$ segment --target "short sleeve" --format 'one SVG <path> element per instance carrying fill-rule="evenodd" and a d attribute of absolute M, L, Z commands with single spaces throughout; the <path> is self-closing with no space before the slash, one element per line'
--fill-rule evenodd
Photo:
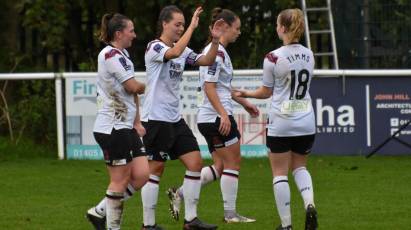
<path fill-rule="evenodd" d="M 263 69 L 263 85 L 270 88 L 274 87 L 274 69 L 276 65 L 278 58 L 275 54 L 271 53 L 267 54 L 264 60 Z"/>
<path fill-rule="evenodd" d="M 160 62 L 164 62 L 165 58 L 165 54 L 170 47 L 169 47 L 164 44 L 160 42 L 153 42 L 148 45 L 146 53 L 146 59 L 150 61 Z"/>
<path fill-rule="evenodd" d="M 219 77 L 222 64 L 222 60 L 221 58 L 217 56 L 216 61 L 211 66 L 207 66 L 205 71 L 203 72 L 204 76 L 204 80 L 207 82 L 218 82 L 218 79 Z"/>
<path fill-rule="evenodd" d="M 202 56 L 203 56 L 202 54 L 198 54 L 196 53 L 191 49 L 187 47 L 186 47 L 183 53 L 185 59 L 185 63 L 189 65 L 194 66 L 198 59 Z"/>
<path fill-rule="evenodd" d="M 126 57 L 123 56 L 118 50 L 112 49 L 105 55 L 105 62 L 107 70 L 110 74 L 114 75 L 117 80 L 121 83 L 133 77 L 134 75 L 134 69 L 130 60 L 129 62 Z"/>

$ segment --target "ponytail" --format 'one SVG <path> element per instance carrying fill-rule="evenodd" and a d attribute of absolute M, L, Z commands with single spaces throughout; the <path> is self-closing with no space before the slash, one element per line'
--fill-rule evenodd
<path fill-rule="evenodd" d="M 121 31 L 127 26 L 126 22 L 131 20 L 129 18 L 121 14 L 115 13 L 107 13 L 109 14 L 104 14 L 101 20 L 101 25 L 99 39 L 105 43 L 107 44 L 114 40 L 114 36 L 116 31 Z"/>
<path fill-rule="evenodd" d="M 291 40 L 300 40 L 300 39 L 304 32 L 304 22 L 303 13 L 300 9 L 297 8 L 293 9 L 288 9 L 281 11 L 278 17 L 279 17 L 279 24 L 285 27 L 285 32 L 289 35 Z"/>

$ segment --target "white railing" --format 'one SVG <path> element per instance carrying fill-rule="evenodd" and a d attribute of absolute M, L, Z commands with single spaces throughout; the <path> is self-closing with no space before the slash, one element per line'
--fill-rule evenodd
<path fill-rule="evenodd" d="M 75 73 L 27 73 L 5 74 L 0 74 L 0 80 L 55 80 L 56 107 L 57 125 L 57 135 L 58 159 L 64 159 L 64 133 L 63 124 L 64 120 L 63 111 L 63 98 L 62 79 L 76 77 L 94 77 L 98 74 L 94 72 L 77 72 Z M 336 70 L 322 70 L 314 70 L 314 75 L 320 77 L 342 77 L 344 86 L 345 77 L 364 76 L 376 77 L 399 76 L 411 77 L 411 69 L 396 70 L 392 69 L 359 70 L 350 69 L 342 70 L 344 69 Z M 262 75 L 262 69 L 251 69 L 247 70 L 238 70 L 234 71 L 234 75 L 239 76 L 249 76 Z M 183 76 L 198 76 L 198 71 L 185 71 Z M 145 72 L 136 72 L 136 77 L 145 77 Z M 345 86 L 342 87 L 345 93 Z"/>

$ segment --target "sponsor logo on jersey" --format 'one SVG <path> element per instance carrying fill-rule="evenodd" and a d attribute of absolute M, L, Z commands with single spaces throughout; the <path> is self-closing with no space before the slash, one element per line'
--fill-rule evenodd
<path fill-rule="evenodd" d="M 305 112 L 306 113 L 310 111 L 311 111 L 311 100 L 307 99 L 303 100 L 286 100 L 281 103 L 281 110 L 280 110 L 282 114 L 286 114 L 301 113 Z"/>
<path fill-rule="evenodd" d="M 193 65 L 195 64 L 196 60 L 198 55 L 196 53 L 192 52 L 191 52 L 186 59 L 186 64 Z"/>
<path fill-rule="evenodd" d="M 159 52 L 164 48 L 161 44 L 157 43 L 158 44 L 154 45 L 153 50 L 157 52 L 157 53 L 161 53 Z"/>
<path fill-rule="evenodd" d="M 126 59 L 124 57 L 120 57 L 119 60 L 119 61 L 125 70 L 127 71 L 131 69 L 131 65 L 128 65 Z"/>
<path fill-rule="evenodd" d="M 215 75 L 218 63 L 219 62 L 214 62 L 214 64 L 208 67 L 208 72 L 206 72 L 210 75 Z"/>
<path fill-rule="evenodd" d="M 178 80 L 182 80 L 183 68 L 183 66 L 179 63 L 175 63 L 177 62 L 170 61 L 170 67 L 169 72 L 171 80 L 172 79 Z"/>

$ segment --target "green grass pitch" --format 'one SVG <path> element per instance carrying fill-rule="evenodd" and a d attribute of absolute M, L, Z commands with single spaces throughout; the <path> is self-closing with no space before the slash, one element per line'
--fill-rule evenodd
<path fill-rule="evenodd" d="M 312 156 L 308 165 L 314 181 L 315 200 L 319 215 L 319 229 L 335 230 L 370 229 L 411 229 L 411 156 L 399 157 L 376 156 L 370 159 L 361 157 Z M 108 181 L 105 165 L 102 161 L 60 161 L 47 158 L 13 159 L 0 158 L 0 229 L 37 229 L 76 230 L 93 229 L 84 216 L 87 209 L 97 203 L 104 195 Z M 199 217 L 208 222 L 218 224 L 220 229 L 234 230 L 267 229 L 274 229 L 279 223 L 273 197 L 271 172 L 267 158 L 243 160 L 240 175 L 237 209 L 241 214 L 256 218 L 258 222 L 250 224 L 223 224 L 222 219 L 223 211 L 219 183 L 210 184 L 202 189 L 199 206 Z M 181 229 L 183 223 L 171 220 L 168 213 L 168 203 L 165 192 L 168 187 L 178 185 L 182 182 L 184 170 L 181 162 L 168 162 L 165 173 L 160 184 L 160 195 L 157 210 L 157 223 L 170 230 Z M 133 198 L 126 202 L 126 206 L 122 230 L 140 229 L 142 221 L 141 197 L 138 191 Z M 292 195 L 292 217 L 294 229 L 303 229 L 304 215 L 302 200 L 295 186 L 292 176 L 289 176 Z"/>

